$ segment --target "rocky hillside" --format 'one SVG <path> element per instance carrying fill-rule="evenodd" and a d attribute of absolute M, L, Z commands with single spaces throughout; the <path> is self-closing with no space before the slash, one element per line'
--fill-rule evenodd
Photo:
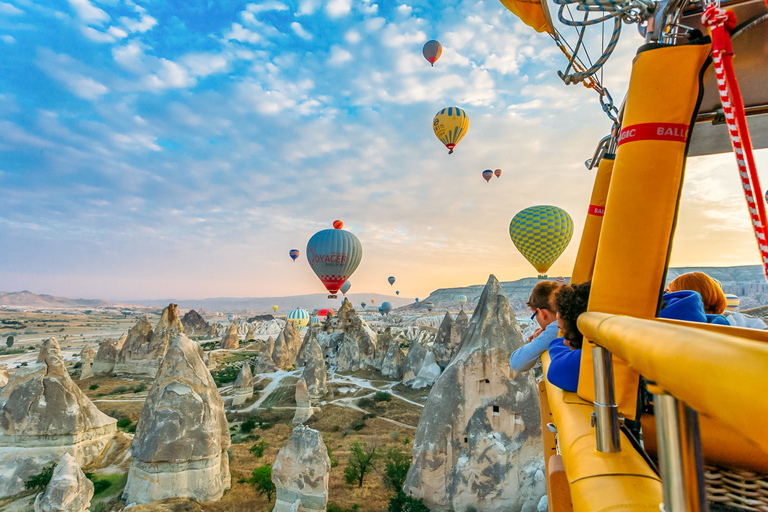
<path fill-rule="evenodd" d="M 36 294 L 29 291 L 25 290 L 18 292 L 0 292 L 0 306 L 19 306 L 57 308 L 86 307 L 97 308 L 115 306 L 119 306 L 119 304 L 105 300 L 95 299 L 77 299 L 61 297 L 43 294 Z"/>
<path fill-rule="evenodd" d="M 722 285 L 725 293 L 738 295 L 741 299 L 740 309 L 750 308 L 768 304 L 768 284 L 759 265 L 752 266 L 722 267 L 682 267 L 669 269 L 668 276 L 668 282 L 685 273 L 695 271 L 703 272 L 718 280 Z M 444 288 L 433 291 L 424 301 L 434 303 L 436 308 L 457 308 L 456 296 L 465 295 L 468 299 L 466 309 L 472 310 L 478 301 L 484 286 L 479 284 L 466 287 L 454 288 Z M 508 298 L 513 309 L 518 313 L 526 310 L 525 304 L 533 287 L 538 282 L 538 278 L 524 278 L 514 281 L 501 283 L 502 289 Z"/>

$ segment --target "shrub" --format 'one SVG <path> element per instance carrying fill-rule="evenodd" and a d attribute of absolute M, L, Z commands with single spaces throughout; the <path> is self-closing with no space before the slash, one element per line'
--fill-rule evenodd
<path fill-rule="evenodd" d="M 398 441 L 401 439 L 401 435 L 399 431 L 398 430 L 394 430 L 389 433 L 390 438 L 394 441 Z"/>
<path fill-rule="evenodd" d="M 244 422 L 240 425 L 240 430 L 244 433 L 248 433 L 252 431 L 255 427 L 256 425 L 256 421 L 252 418 L 250 418 Z"/>
<path fill-rule="evenodd" d="M 425 505 L 421 499 L 414 499 L 413 497 L 405 495 L 404 491 L 399 491 L 391 498 L 389 503 L 388 512 L 429 512 L 429 508 Z"/>
<path fill-rule="evenodd" d="M 43 490 L 46 488 L 52 477 L 56 465 L 55 463 L 46 467 L 38 474 L 30 477 L 25 484 L 25 490 Z"/>
<path fill-rule="evenodd" d="M 110 487 L 111 485 L 110 481 L 104 480 L 95 480 L 94 482 L 93 480 L 94 488 L 94 495 L 96 495 L 104 491 Z"/>
<path fill-rule="evenodd" d="M 97 384 L 93 384 L 88 388 L 91 390 L 95 390 L 99 388 L 99 385 Z"/>
<path fill-rule="evenodd" d="M 386 457 L 383 479 L 385 486 L 391 490 L 396 492 L 402 489 L 411 463 L 411 457 L 405 450 L 399 447 L 395 447 L 388 450 Z"/>
<path fill-rule="evenodd" d="M 349 428 L 355 431 L 359 431 L 365 428 L 366 424 L 364 420 L 362 419 L 357 419 L 350 423 Z"/>
<path fill-rule="evenodd" d="M 135 387 L 134 392 L 135 393 L 139 393 L 145 390 L 146 390 L 146 386 L 144 383 L 140 383 L 139 385 Z"/>
<path fill-rule="evenodd" d="M 331 428 L 331 432 L 336 432 L 340 431 L 341 427 L 339 425 L 335 425 Z"/>
<path fill-rule="evenodd" d="M 255 490 L 261 495 L 266 495 L 269 502 L 271 502 L 272 497 L 276 490 L 275 486 L 271 478 L 271 465 L 265 465 L 253 470 L 249 479 L 244 482 L 253 485 Z"/>
<path fill-rule="evenodd" d="M 408 436 L 406 436 L 403 441 L 404 446 L 405 445 L 408 445 L 410 442 L 410 440 Z"/>
<path fill-rule="evenodd" d="M 329 457 L 331 465 L 331 468 L 336 467 L 338 466 L 338 462 L 337 458 L 332 454 L 334 450 L 328 447 L 326 442 L 327 453 Z"/>
<path fill-rule="evenodd" d="M 130 387 L 123 385 L 121 385 L 117 387 L 113 390 L 114 395 L 115 394 L 119 394 L 126 393 L 130 391 Z"/>
<path fill-rule="evenodd" d="M 6 344 L 8 348 L 11 348 L 13 346 L 15 338 L 11 335 L 9 335 L 6 339 Z"/>
<path fill-rule="evenodd" d="M 129 418 L 123 418 L 119 420 L 118 421 L 116 425 L 117 427 L 123 429 L 129 427 L 133 421 Z"/>
<path fill-rule="evenodd" d="M 374 396 L 374 400 L 376 403 L 381 402 L 390 402 L 391 400 L 391 394 L 386 392 L 381 391 L 377 391 Z"/>
<path fill-rule="evenodd" d="M 250 453 L 254 455 L 257 459 L 263 457 L 265 449 L 269 448 L 269 444 L 266 440 L 262 440 L 252 446 L 249 450 Z"/>
<path fill-rule="evenodd" d="M 375 404 L 374 403 L 372 399 L 368 398 L 363 398 L 359 400 L 357 405 L 362 408 L 369 407 L 370 407 Z"/>

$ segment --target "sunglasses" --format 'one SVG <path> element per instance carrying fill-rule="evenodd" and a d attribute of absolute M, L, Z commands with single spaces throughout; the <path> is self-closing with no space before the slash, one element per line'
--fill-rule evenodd
<path fill-rule="evenodd" d="M 535 318 L 537 315 L 539 311 L 538 307 L 531 316 L 531 320 L 535 319 Z"/>

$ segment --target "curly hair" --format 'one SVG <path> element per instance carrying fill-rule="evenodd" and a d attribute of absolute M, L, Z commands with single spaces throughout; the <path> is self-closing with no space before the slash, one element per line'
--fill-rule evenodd
<path fill-rule="evenodd" d="M 591 282 L 588 282 L 575 285 L 566 285 L 562 286 L 556 291 L 555 298 L 555 304 L 563 325 L 563 336 L 569 343 L 572 348 L 578 349 L 582 347 L 583 336 L 577 326 L 577 320 L 580 315 L 587 311 Z"/>

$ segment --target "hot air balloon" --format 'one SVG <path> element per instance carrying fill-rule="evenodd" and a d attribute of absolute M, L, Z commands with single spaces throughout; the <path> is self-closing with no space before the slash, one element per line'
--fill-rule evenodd
<path fill-rule="evenodd" d="M 310 321 L 311 325 L 317 325 L 322 324 L 325 319 L 318 316 L 313 316 Z"/>
<path fill-rule="evenodd" d="M 235 318 L 234 314 L 229 314 L 228 316 L 228 320 L 233 320 Z"/>
<path fill-rule="evenodd" d="M 424 302 L 425 307 L 431 312 L 431 311 L 434 307 L 434 303 L 430 302 Z"/>
<path fill-rule="evenodd" d="M 348 280 L 344 282 L 344 283 L 340 288 L 340 292 L 341 290 L 342 294 L 346 294 L 349 290 L 351 287 L 351 282 Z"/>
<path fill-rule="evenodd" d="M 449 154 L 452 154 L 454 148 L 467 132 L 469 125 L 468 117 L 465 111 L 457 107 L 446 107 L 436 114 L 433 120 L 433 129 L 436 136 L 449 150 Z"/>
<path fill-rule="evenodd" d="M 373 305 L 375 303 L 375 299 L 371 299 L 370 303 L 371 302 Z"/>
<path fill-rule="evenodd" d="M 342 229 L 344 225 L 342 221 L 340 220 L 334 220 L 332 226 L 333 224 L 334 229 Z"/>
<path fill-rule="evenodd" d="M 293 309 L 287 316 L 287 320 L 292 323 L 297 330 L 300 331 L 309 323 L 310 317 L 308 312 L 302 309 Z"/>
<path fill-rule="evenodd" d="M 440 58 L 442 51 L 442 47 L 440 43 L 436 40 L 427 41 L 423 47 L 423 54 L 426 60 L 433 66 L 436 61 Z"/>
<path fill-rule="evenodd" d="M 418 303 L 419 302 L 419 298 L 415 298 L 415 302 Z"/>
<path fill-rule="evenodd" d="M 273 305 L 272 308 L 275 313 L 278 309 L 279 308 L 278 305 Z"/>
<path fill-rule="evenodd" d="M 399 295 L 399 291 L 394 292 L 397 294 L 395 295 Z"/>
<path fill-rule="evenodd" d="M 502 170 L 500 169 L 496 169 L 494 172 L 495 175 L 498 179 L 501 176 L 502 172 Z"/>
<path fill-rule="evenodd" d="M 368 303 L 362 302 L 361 305 L 361 306 L 364 310 L 367 304 Z"/>
<path fill-rule="evenodd" d="M 488 183 L 493 176 L 493 171 L 489 170 L 484 170 L 482 173 L 482 177 L 487 181 Z"/>
<path fill-rule="evenodd" d="M 546 272 L 562 253 L 570 242 L 573 232 L 573 221 L 566 211 L 554 206 L 541 205 L 527 208 L 515 215 L 510 224 L 510 237 L 519 251 L 538 271 L 540 279 L 546 278 Z"/>
<path fill-rule="evenodd" d="M 457 297 L 457 301 L 459 304 L 463 304 L 467 302 L 467 297 L 464 295 L 460 295 Z"/>
<path fill-rule="evenodd" d="M 393 285 L 396 280 L 395 277 L 391 276 L 387 278 L 390 285 Z"/>
<path fill-rule="evenodd" d="M 387 314 L 392 310 L 392 306 L 390 302 L 385 302 L 381 304 L 381 309 L 385 314 L 389 315 Z"/>
<path fill-rule="evenodd" d="M 726 311 L 735 311 L 737 307 L 738 307 L 740 303 L 740 299 L 738 296 L 731 294 L 725 294 L 726 300 Z"/>
<path fill-rule="evenodd" d="M 289 251 L 289 255 L 292 259 L 295 262 L 298 257 L 299 257 L 300 253 L 300 251 L 296 249 L 292 249 Z"/>
<path fill-rule="evenodd" d="M 324 319 L 330 314 L 333 318 L 334 314 L 333 309 L 329 308 L 325 308 L 318 311 L 317 315 L 323 319 Z"/>
<path fill-rule="evenodd" d="M 336 298 L 336 294 L 340 287 L 352 274 L 358 266 L 362 257 L 362 247 L 357 237 L 353 234 L 339 228 L 322 230 L 312 236 L 307 245 L 307 258 L 311 267 L 331 295 L 327 298 Z M 335 221 L 333 225 L 342 225 L 341 221 Z"/>

